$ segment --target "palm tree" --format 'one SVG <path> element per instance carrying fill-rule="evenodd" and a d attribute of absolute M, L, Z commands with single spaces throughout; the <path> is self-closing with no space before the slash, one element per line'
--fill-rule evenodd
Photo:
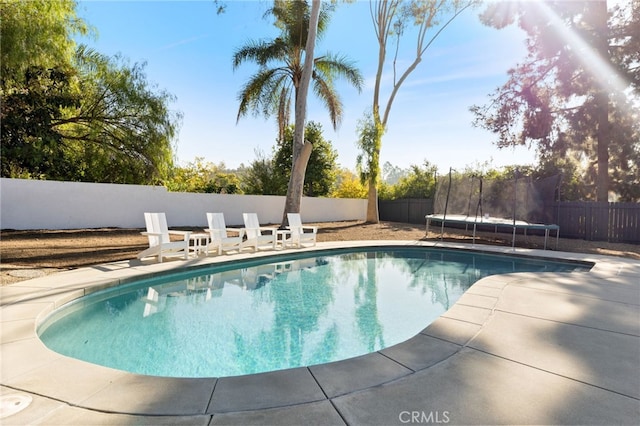
<path fill-rule="evenodd" d="M 272 40 L 251 41 L 237 50 L 233 58 L 234 70 L 246 61 L 253 61 L 260 66 L 259 71 L 245 83 L 238 97 L 240 104 L 237 117 L 238 120 L 250 111 L 257 115 L 262 114 L 266 117 L 276 115 L 280 141 L 289 122 L 292 99 L 297 99 L 303 73 L 304 55 L 309 29 L 310 12 L 308 2 L 299 0 L 293 1 L 274 0 L 274 7 L 266 13 L 275 16 L 275 24 L 281 31 L 280 36 Z M 343 56 L 328 53 L 314 59 L 312 79 L 314 92 L 325 105 L 335 130 L 339 126 L 342 115 L 342 102 L 332 83 L 338 77 L 344 78 L 360 91 L 364 81 L 358 69 Z M 320 11 L 317 27 L 317 35 L 319 39 L 327 28 L 331 6 L 323 5 Z"/>

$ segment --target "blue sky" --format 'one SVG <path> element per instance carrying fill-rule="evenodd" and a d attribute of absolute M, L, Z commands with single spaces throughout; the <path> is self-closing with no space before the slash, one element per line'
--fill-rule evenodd
<path fill-rule="evenodd" d="M 277 129 L 274 120 L 248 116 L 236 123 L 238 104 L 237 96 L 243 84 L 258 68 L 251 63 L 233 72 L 232 53 L 250 40 L 274 37 L 278 33 L 270 21 L 263 19 L 264 13 L 272 3 L 266 0 L 228 1 L 225 14 L 217 15 L 212 1 L 81 1 L 78 5 L 78 14 L 97 30 L 97 37 L 79 40 L 104 54 L 113 55 L 120 53 L 132 63 L 145 61 L 148 81 L 178 97 L 170 108 L 183 112 L 183 120 L 176 146 L 177 157 L 182 165 L 199 157 L 214 163 L 224 162 L 231 169 L 256 159 L 256 149 L 270 155 L 275 142 Z M 507 80 L 506 71 L 525 57 L 524 33 L 514 27 L 500 30 L 484 27 L 478 20 L 477 11 L 467 11 L 446 29 L 429 49 L 418 67 L 403 84 L 393 104 L 381 152 L 381 160 L 403 168 L 429 161 L 445 173 L 449 167 L 462 168 L 488 162 L 495 167 L 514 164 L 531 164 L 535 162 L 534 152 L 523 148 L 498 150 L 493 143 L 495 137 L 487 131 L 472 127 L 471 105 L 486 103 L 490 93 Z M 321 123 L 326 137 L 338 152 L 338 165 L 354 170 L 358 153 L 356 127 L 364 112 L 371 107 L 377 60 L 377 45 L 371 21 L 368 0 L 339 4 L 326 34 L 317 44 L 316 56 L 325 52 L 340 53 L 349 57 L 362 72 L 367 83 L 361 93 L 346 85 L 339 85 L 344 107 L 343 122 L 337 132 L 332 129 L 325 109 L 310 95 L 307 119 Z M 410 51 L 416 38 L 405 38 L 403 43 L 409 53 L 400 55 L 399 64 L 413 61 Z M 387 83 L 383 98 L 385 103 L 391 86 Z"/>

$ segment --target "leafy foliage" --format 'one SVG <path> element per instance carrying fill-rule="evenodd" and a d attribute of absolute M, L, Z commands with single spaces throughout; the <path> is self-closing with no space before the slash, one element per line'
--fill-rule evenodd
<path fill-rule="evenodd" d="M 415 165 L 411 165 L 409 169 L 402 171 L 398 168 L 399 173 L 401 171 L 401 176 L 396 183 L 391 184 L 386 182 L 381 182 L 378 188 L 379 198 L 387 200 L 411 198 L 433 198 L 436 188 L 436 177 L 437 167 L 425 160 L 422 166 Z M 390 163 L 385 163 L 388 168 L 393 167 Z"/>
<path fill-rule="evenodd" d="M 488 105 L 471 107 L 476 117 L 475 124 L 496 134 L 499 148 L 519 145 L 536 146 L 541 165 L 552 163 L 559 157 L 571 158 L 573 163 L 584 165 L 582 179 L 589 185 L 584 197 L 607 201 L 609 185 L 624 200 L 639 200 L 640 195 L 636 189 L 640 184 L 640 116 L 638 112 L 640 71 L 638 60 L 640 14 L 640 1 L 633 0 L 626 11 L 619 9 L 607 18 L 606 3 L 601 1 L 561 2 L 529 2 L 517 4 L 495 3 L 489 6 L 482 16 L 485 23 L 500 28 L 517 20 L 518 24 L 528 35 L 528 54 L 524 61 L 509 71 L 509 80 L 493 93 Z"/>
<path fill-rule="evenodd" d="M 241 184 L 242 191 L 246 194 L 257 195 L 282 195 L 286 193 L 286 187 L 287 183 L 276 170 L 274 159 L 266 156 L 262 151 L 256 151 L 256 158 L 243 173 Z"/>
<path fill-rule="evenodd" d="M 2 156 L 0 160 L 2 176 L 10 176 L 62 179 L 69 175 L 77 175 L 79 169 L 72 159 L 66 155 L 67 148 L 62 137 L 54 128 L 54 123 L 61 119 L 65 108 L 73 108 L 79 104 L 79 97 L 71 88 L 71 72 L 61 69 L 45 69 L 31 66 L 25 73 L 25 77 L 22 82 L 8 89 L 3 90 L 3 101 L 1 105 L 1 114 L 0 129 L 2 145 Z"/>
<path fill-rule="evenodd" d="M 358 138 L 357 145 L 360 149 L 360 153 L 356 159 L 356 166 L 363 184 L 368 181 L 377 184 L 379 172 L 379 156 L 381 145 L 382 136 L 384 133 L 384 126 L 380 122 L 375 120 L 371 114 L 365 113 L 362 118 L 358 121 L 357 128 Z"/>
<path fill-rule="evenodd" d="M 288 1 L 276 0 L 268 13 L 275 18 L 275 26 L 281 29 L 280 36 L 272 40 L 253 40 L 236 50 L 233 59 L 234 70 L 247 61 L 255 62 L 259 67 L 258 72 L 245 83 L 238 96 L 239 101 L 238 120 L 250 112 L 267 117 L 276 116 L 279 129 L 279 139 L 284 138 L 284 132 L 288 125 L 291 109 L 291 101 L 296 97 L 302 76 L 304 53 L 309 27 L 309 8 L 306 1 Z M 359 71 L 345 57 L 327 53 L 314 59 L 314 71 L 312 76 L 314 92 L 325 105 L 335 129 L 340 122 L 343 110 L 340 98 L 333 84 L 336 78 L 342 77 L 359 90 L 364 82 Z M 332 5 L 325 4 L 320 11 L 318 31 L 320 37 L 328 25 Z"/>
<path fill-rule="evenodd" d="M 395 198 L 430 198 L 434 195 L 436 187 L 436 177 L 437 167 L 425 160 L 423 166 L 412 165 L 408 174 L 402 177 L 395 186 L 394 195 Z"/>
<path fill-rule="evenodd" d="M 171 142 L 175 136 L 181 115 L 170 110 L 168 106 L 174 99 L 172 95 L 149 85 L 144 72 L 144 64 L 130 65 L 120 57 L 111 58 L 92 52 L 80 49 L 76 58 L 80 74 L 79 89 L 82 94 L 79 108 L 68 110 L 65 118 L 55 122 L 55 128 L 66 140 L 75 142 L 84 167 L 82 180 L 124 183 L 159 183 L 166 179 L 173 164 L 173 156 Z"/>
<path fill-rule="evenodd" d="M 29 68 L 46 68 L 63 67 L 70 64 L 75 50 L 74 36 L 87 34 L 91 30 L 87 24 L 75 15 L 76 4 L 75 0 L 32 0 L 28 1 L 18 0 L 3 0 L 0 4 L 0 31 L 2 35 L 0 67 L 0 73 L 3 83 L 3 87 L 13 81 L 21 81 Z"/>
<path fill-rule="evenodd" d="M 256 152 L 257 157 L 245 172 L 242 179 L 243 183 L 243 191 L 248 194 L 279 195 L 286 195 L 288 183 L 290 178 L 293 158 L 292 148 L 293 126 L 288 126 L 285 132 L 283 141 L 275 144 L 273 158 L 268 158 L 260 151 Z M 312 197 L 323 196 L 328 196 L 332 191 L 336 181 L 337 167 L 336 163 L 337 153 L 332 147 L 330 142 L 324 139 L 322 133 L 322 126 L 312 121 L 307 124 L 305 131 L 305 139 L 314 146 L 308 163 L 303 190 L 304 195 Z"/>
<path fill-rule="evenodd" d="M 241 193 L 241 182 L 239 176 L 235 173 L 227 171 L 224 163 L 214 164 L 210 162 L 205 163 L 203 158 L 197 157 L 194 161 L 189 163 L 184 167 L 173 167 L 171 178 L 166 181 L 166 188 L 171 191 L 178 192 L 213 193 L 236 194 Z"/>
<path fill-rule="evenodd" d="M 347 169 L 340 169 L 337 174 L 336 183 L 334 188 L 330 196 L 334 198 L 361 198 L 363 199 L 367 197 L 367 188 L 362 183 L 358 176 Z"/>
<path fill-rule="evenodd" d="M 332 147 L 330 142 L 324 139 L 322 133 L 322 126 L 318 123 L 311 121 L 306 124 L 304 139 L 314 145 L 310 156 L 305 175 L 303 190 L 304 195 L 312 197 L 317 196 L 325 196 L 329 195 L 335 183 L 337 164 L 336 166 L 337 153 Z M 291 169 L 293 160 L 293 126 L 290 126 L 286 129 L 283 142 L 278 144 L 274 159 L 276 169 L 275 173 L 280 175 L 281 179 L 287 181 L 291 173 Z"/>
<path fill-rule="evenodd" d="M 2 103 L 1 107 L 2 145 L 1 175 L 8 177 L 25 177 L 79 181 L 158 184 L 167 178 L 173 161 L 172 143 L 181 117 L 167 107 L 174 97 L 152 86 L 147 81 L 143 64 L 130 65 L 120 57 L 111 58 L 75 45 L 71 35 L 87 33 L 88 27 L 75 16 L 75 2 L 67 0 L 52 1 L 40 0 L 26 2 L 13 0 L 1 3 L 2 57 Z"/>

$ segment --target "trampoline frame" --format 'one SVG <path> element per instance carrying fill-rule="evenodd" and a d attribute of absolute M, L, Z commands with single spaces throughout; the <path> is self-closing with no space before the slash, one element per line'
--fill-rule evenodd
<path fill-rule="evenodd" d="M 546 250 L 550 231 L 555 231 L 556 247 L 557 250 L 559 239 L 559 225 L 551 224 L 544 224 L 530 223 L 518 220 L 514 221 L 507 219 L 484 216 L 479 218 L 460 215 L 452 215 L 448 216 L 437 214 L 425 215 L 426 223 L 426 231 L 425 235 L 428 236 L 430 225 L 433 221 L 442 223 L 441 234 L 441 240 L 443 237 L 445 222 L 456 224 L 473 225 L 473 244 L 475 244 L 477 225 L 485 225 L 494 226 L 496 234 L 499 228 L 512 228 L 512 248 L 515 248 L 515 238 L 517 229 L 523 229 L 525 237 L 528 230 L 544 230 L 544 250 Z"/>

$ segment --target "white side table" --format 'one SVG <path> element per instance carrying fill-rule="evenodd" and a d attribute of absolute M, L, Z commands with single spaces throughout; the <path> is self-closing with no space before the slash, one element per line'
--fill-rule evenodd
<path fill-rule="evenodd" d="M 208 248 L 210 235 L 207 233 L 192 233 L 190 236 L 190 245 L 189 249 L 197 256 L 203 253 L 208 256 Z"/>
<path fill-rule="evenodd" d="M 291 235 L 291 231 L 289 230 L 283 229 L 279 229 L 277 230 L 276 231 L 276 246 L 277 246 L 279 242 L 282 248 L 286 248 L 286 244 L 287 238 Z"/>

